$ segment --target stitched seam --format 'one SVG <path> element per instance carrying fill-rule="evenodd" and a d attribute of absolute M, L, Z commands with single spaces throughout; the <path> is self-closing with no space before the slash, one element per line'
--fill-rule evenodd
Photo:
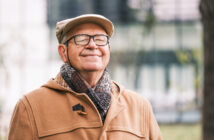
<path fill-rule="evenodd" d="M 67 127 L 63 127 L 59 129 L 53 129 L 45 131 L 42 132 L 44 133 L 41 133 L 39 137 L 42 137 L 50 135 L 57 134 L 65 132 L 72 131 L 76 129 L 83 128 L 96 128 L 101 127 L 100 122 L 90 122 L 93 123 L 97 124 L 97 126 L 88 126 L 82 125 L 84 126 L 77 126 L 82 123 L 77 123 L 74 125 L 73 123 L 71 126 Z M 59 132 L 56 132 L 57 131 Z M 49 134 L 50 133 L 52 134 Z"/>
<path fill-rule="evenodd" d="M 32 136 L 33 140 L 35 140 L 34 135 L 35 134 L 33 130 L 33 126 L 31 125 L 33 125 L 30 119 L 30 117 L 26 104 L 23 102 L 25 102 L 23 98 L 21 101 L 21 102 L 24 106 L 27 113 L 29 123 L 31 128 L 31 132 L 33 137 Z"/>
<path fill-rule="evenodd" d="M 131 133 L 139 137 L 144 137 L 146 136 L 139 131 L 136 131 L 136 130 L 125 127 L 112 126 L 108 128 L 110 129 L 106 131 L 108 132 L 117 131 L 122 131 L 126 132 Z"/>

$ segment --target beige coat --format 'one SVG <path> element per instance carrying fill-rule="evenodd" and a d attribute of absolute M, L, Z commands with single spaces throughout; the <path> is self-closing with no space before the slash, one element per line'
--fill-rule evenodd
<path fill-rule="evenodd" d="M 162 140 L 160 130 L 152 111 L 150 103 L 142 96 L 131 91 L 126 90 L 114 82 L 112 82 L 112 95 L 111 104 L 104 124 L 103 126 L 102 121 L 98 111 L 93 103 L 85 93 L 77 93 L 62 86 L 57 83 L 56 79 L 51 79 L 48 83 L 26 95 L 18 102 L 15 108 L 10 125 L 9 140 Z M 78 104 L 84 106 L 85 112 L 72 110 L 72 106 Z"/>

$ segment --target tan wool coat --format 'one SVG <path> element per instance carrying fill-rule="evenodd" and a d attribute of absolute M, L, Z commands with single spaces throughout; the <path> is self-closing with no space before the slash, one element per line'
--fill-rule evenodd
<path fill-rule="evenodd" d="M 9 140 L 162 140 L 160 130 L 152 111 L 150 103 L 142 96 L 131 91 L 125 89 L 114 82 L 112 82 L 111 104 L 106 117 L 104 125 L 98 111 L 94 104 L 85 93 L 77 93 L 65 86 L 66 84 L 58 74 L 57 78 L 51 80 L 40 88 L 31 92 L 20 99 L 16 106 L 11 120 L 9 136 Z M 73 106 L 77 105 L 78 104 L 84 107 L 84 110 L 73 110 Z"/>

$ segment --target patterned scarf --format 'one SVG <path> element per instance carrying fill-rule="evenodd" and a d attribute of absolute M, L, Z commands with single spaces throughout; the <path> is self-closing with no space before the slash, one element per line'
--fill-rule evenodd
<path fill-rule="evenodd" d="M 105 70 L 102 76 L 95 87 L 93 88 L 91 88 L 88 84 L 87 85 L 85 80 L 83 80 L 79 73 L 72 67 L 68 64 L 67 65 L 66 63 L 61 66 L 60 71 L 62 77 L 71 89 L 79 93 L 86 93 L 93 102 L 97 108 L 101 116 L 102 122 L 104 123 L 107 112 L 110 105 L 111 95 L 111 79 L 109 73 Z"/>

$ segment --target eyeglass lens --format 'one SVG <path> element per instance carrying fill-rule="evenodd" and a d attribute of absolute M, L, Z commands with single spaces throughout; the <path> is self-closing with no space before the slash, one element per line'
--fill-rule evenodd
<path fill-rule="evenodd" d="M 78 35 L 74 36 L 74 38 L 76 45 L 88 45 L 88 42 L 89 44 L 91 38 L 93 38 L 93 42 L 94 41 L 96 45 L 101 46 L 103 46 L 107 44 L 108 42 L 108 37 L 105 35 L 96 35 L 92 36 L 83 34 L 82 35 Z"/>

